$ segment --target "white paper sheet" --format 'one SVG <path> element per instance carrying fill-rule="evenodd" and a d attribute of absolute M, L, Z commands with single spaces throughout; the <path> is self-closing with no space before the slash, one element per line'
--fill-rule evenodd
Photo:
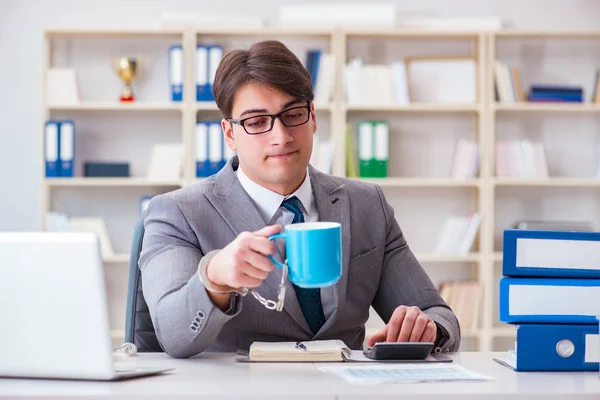
<path fill-rule="evenodd" d="M 350 383 L 366 385 L 372 384 L 391 383 L 441 382 L 456 381 L 482 381 L 493 380 L 493 378 L 480 375 L 459 365 L 443 364 L 404 364 L 402 365 L 332 366 L 317 367 L 321 371 L 339 376 Z"/>

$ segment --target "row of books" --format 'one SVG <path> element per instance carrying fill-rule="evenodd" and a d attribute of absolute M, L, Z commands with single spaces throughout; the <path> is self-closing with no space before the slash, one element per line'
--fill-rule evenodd
<path fill-rule="evenodd" d="M 223 57 L 223 47 L 216 45 L 212 46 L 202 45 L 198 45 L 196 49 L 196 68 L 194 75 L 196 90 L 196 101 L 214 101 L 212 89 L 217 69 Z M 184 58 L 182 45 L 174 45 L 169 47 L 169 68 L 171 95 L 171 100 L 175 102 L 181 102 L 183 99 L 183 85 L 185 73 L 184 68 Z"/>
<path fill-rule="evenodd" d="M 437 241 L 436 247 L 434 252 L 437 254 L 458 255 L 467 255 L 471 250 L 481 223 L 481 217 L 478 211 L 471 214 L 463 217 L 451 216 L 445 219 Z"/>
<path fill-rule="evenodd" d="M 75 174 L 76 149 L 75 145 L 76 139 L 75 124 L 74 120 L 49 120 L 45 122 L 44 133 L 44 165 L 46 178 L 73 178 Z M 157 143 L 152 146 L 150 154 L 150 160 L 146 176 L 150 180 L 176 180 L 181 178 L 183 170 L 184 150 L 182 143 Z M 107 177 L 129 177 L 129 163 L 120 161 L 96 161 L 84 160 L 83 165 L 83 175 L 90 178 Z"/>
<path fill-rule="evenodd" d="M 496 175 L 500 177 L 549 177 L 548 166 L 544 145 L 540 142 L 525 140 L 515 140 L 511 141 L 496 141 Z"/>
<path fill-rule="evenodd" d="M 442 283 L 439 288 L 439 293 L 448 306 L 452 309 L 459 322 L 462 331 L 469 330 L 476 330 L 479 326 L 479 320 L 482 296 L 482 286 L 480 282 L 476 281 L 452 281 Z"/>
<path fill-rule="evenodd" d="M 196 127 L 196 177 L 207 177 L 215 174 L 220 171 L 227 162 L 234 154 L 225 143 L 220 121 L 214 121 L 205 121 L 197 122 Z"/>
<path fill-rule="evenodd" d="M 375 121 L 365 120 L 358 123 L 358 152 L 359 176 L 366 178 L 370 177 L 377 178 L 384 178 L 388 176 L 389 145 L 390 145 L 390 131 L 389 124 L 384 121 Z"/>
<path fill-rule="evenodd" d="M 311 76 L 314 96 L 314 103 L 318 105 L 328 105 L 332 98 L 335 77 L 335 58 L 332 54 L 327 53 L 320 49 L 314 49 L 307 52 L 305 67 Z"/>
<path fill-rule="evenodd" d="M 333 172 L 333 165 L 335 153 L 335 142 L 331 139 L 324 140 L 318 135 L 313 135 L 313 147 L 310 162 L 311 165 L 322 172 L 330 174 Z"/>
<path fill-rule="evenodd" d="M 479 144 L 475 141 L 460 139 L 457 144 L 454 156 L 453 164 L 451 170 L 451 177 L 455 179 L 466 179 L 478 177 L 479 165 Z"/>
<path fill-rule="evenodd" d="M 543 231 L 510 229 L 503 232 L 503 262 L 499 290 L 499 309 L 500 321 L 517 326 L 516 349 L 496 360 L 518 371 L 583 370 L 598 371 L 600 358 L 600 343 L 597 317 L 600 313 L 600 266 L 598 255 L 600 248 L 600 232 Z"/>
<path fill-rule="evenodd" d="M 74 173 L 75 135 L 75 125 L 73 120 L 50 120 L 45 123 L 44 136 L 44 150 L 45 174 L 46 178 L 69 177 L 73 177 Z"/>
<path fill-rule="evenodd" d="M 510 67 L 504 63 L 496 60 L 494 65 L 495 96 L 497 101 L 504 103 L 527 102 L 575 102 L 580 103 L 585 101 L 583 86 L 576 85 L 556 84 L 532 84 L 526 92 L 523 86 L 518 68 L 514 67 Z M 600 87 L 599 83 L 600 69 L 596 72 L 594 85 L 590 101 L 596 103 L 600 103 Z"/>
<path fill-rule="evenodd" d="M 316 104 L 328 104 L 331 99 L 335 76 L 335 59 L 332 54 L 324 52 L 320 49 L 308 50 L 305 67 L 311 75 Z M 198 45 L 196 49 L 196 68 L 194 72 L 197 101 L 215 101 L 212 89 L 217 69 L 223 57 L 223 47 L 218 45 Z M 169 67 L 171 94 L 172 101 L 179 102 L 183 101 L 183 85 L 185 73 L 184 68 L 184 58 L 182 45 L 172 45 L 169 49 Z"/>
<path fill-rule="evenodd" d="M 388 105 L 392 104 L 401 105 L 407 105 L 410 101 L 409 90 L 406 67 L 404 61 L 393 62 L 387 65 L 364 64 L 361 59 L 357 58 L 349 61 L 345 68 L 345 86 L 346 98 L 349 105 L 357 104 L 362 105 Z"/>

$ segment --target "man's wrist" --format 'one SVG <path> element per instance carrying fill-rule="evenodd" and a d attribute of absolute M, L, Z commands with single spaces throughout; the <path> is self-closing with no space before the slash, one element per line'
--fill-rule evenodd
<path fill-rule="evenodd" d="M 446 350 L 445 347 L 447 343 L 450 338 L 449 334 L 443 326 L 437 322 L 434 321 L 435 324 L 437 329 L 436 330 L 436 339 L 434 345 L 434 346 L 436 353 L 441 352 Z"/>
<path fill-rule="evenodd" d="M 228 286 L 224 285 L 218 285 L 211 281 L 208 276 L 208 268 L 212 259 L 215 257 L 220 250 L 213 250 L 204 256 L 199 263 L 198 268 L 198 275 L 205 288 L 210 291 L 216 293 L 222 294 L 226 294 L 238 291 Z"/>

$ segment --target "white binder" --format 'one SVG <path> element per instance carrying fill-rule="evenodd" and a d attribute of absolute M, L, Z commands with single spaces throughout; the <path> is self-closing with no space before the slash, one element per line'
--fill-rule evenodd
<path fill-rule="evenodd" d="M 196 126 L 196 177 L 205 177 L 210 175 L 209 171 L 208 158 L 208 127 L 206 123 L 202 122 L 198 122 Z"/>
<path fill-rule="evenodd" d="M 74 123 L 71 121 L 62 121 L 59 126 L 60 132 L 60 150 L 59 154 L 60 162 L 60 176 L 65 177 L 74 177 L 74 168 L 75 136 Z"/>
<path fill-rule="evenodd" d="M 171 94 L 172 101 L 181 102 L 183 99 L 183 50 L 181 45 L 175 45 L 171 46 L 169 56 L 169 67 Z"/>
<path fill-rule="evenodd" d="M 45 144 L 44 153 L 45 151 L 45 173 L 47 178 L 60 176 L 59 157 L 59 126 L 57 121 L 47 121 L 44 134 Z"/>

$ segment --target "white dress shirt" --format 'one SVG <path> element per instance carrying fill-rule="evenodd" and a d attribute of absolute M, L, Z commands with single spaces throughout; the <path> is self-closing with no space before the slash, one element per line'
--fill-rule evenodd
<path fill-rule="evenodd" d="M 253 181 L 245 174 L 239 165 L 236 174 L 243 188 L 248 194 L 253 201 L 267 225 L 279 224 L 283 227 L 292 223 L 295 214 L 282 206 L 282 202 L 287 199 L 296 196 L 300 201 L 302 205 L 302 210 L 304 214 L 305 222 L 315 222 L 319 221 L 319 216 L 311 184 L 308 170 L 303 182 L 295 192 L 287 196 L 281 195 L 262 186 Z M 333 286 L 321 289 L 321 299 L 324 313 L 326 320 L 330 317 L 335 307 L 333 295 Z M 277 240 L 277 245 L 279 249 L 279 255 L 273 256 L 281 262 L 285 256 L 285 244 L 283 240 Z"/>

